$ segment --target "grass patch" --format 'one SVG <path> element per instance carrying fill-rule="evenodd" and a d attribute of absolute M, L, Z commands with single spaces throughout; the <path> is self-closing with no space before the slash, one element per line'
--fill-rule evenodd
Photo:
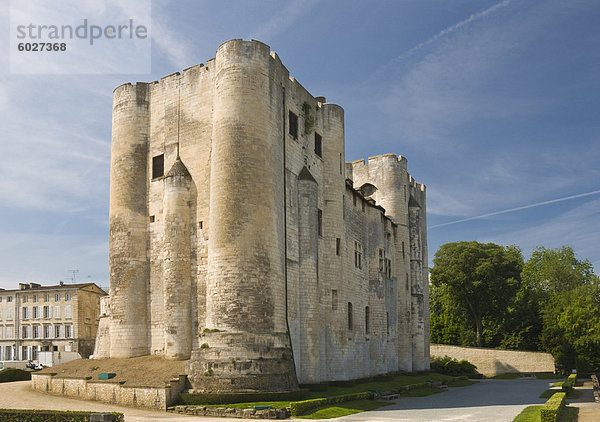
<path fill-rule="evenodd" d="M 448 384 L 449 387 L 464 387 L 479 383 L 479 381 L 467 380 L 458 380 L 450 382 Z"/>
<path fill-rule="evenodd" d="M 536 405 L 532 406 L 528 406 L 515 418 L 513 422 L 541 422 L 540 410 L 542 407 L 542 405 Z"/>
<path fill-rule="evenodd" d="M 513 422 L 541 422 L 541 416 L 540 411 L 543 405 L 535 405 L 527 407 L 515 418 Z M 561 418 L 561 422 L 576 422 L 578 414 L 578 408 L 570 407 L 567 406 Z"/>
<path fill-rule="evenodd" d="M 327 419 L 340 417 L 362 412 L 373 410 L 387 405 L 394 404 L 391 402 L 381 402 L 370 400 L 357 400 L 343 403 L 339 403 L 334 406 L 330 406 L 319 409 L 309 414 L 301 416 L 296 416 L 297 418 L 306 419 Z"/>
<path fill-rule="evenodd" d="M 564 381 L 560 381 L 553 383 L 552 386 L 555 387 L 562 387 L 562 386 L 564 383 Z"/>
<path fill-rule="evenodd" d="M 502 374 L 492 377 L 492 379 L 509 380 L 516 379 L 520 377 L 520 374 L 516 373 L 505 373 L 507 374 Z"/>
<path fill-rule="evenodd" d="M 554 389 L 549 389 L 545 391 L 538 397 L 543 398 L 549 398 L 554 394 L 558 392 L 562 392 L 562 390 Z M 581 393 L 577 390 L 571 389 L 567 392 L 566 398 L 569 399 L 575 399 L 579 397 Z"/>

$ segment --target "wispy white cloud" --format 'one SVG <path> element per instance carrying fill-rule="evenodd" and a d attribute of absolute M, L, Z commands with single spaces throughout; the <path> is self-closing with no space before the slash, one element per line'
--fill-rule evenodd
<path fill-rule="evenodd" d="M 563 197 L 545 201 L 533 203 L 517 207 L 495 211 L 475 216 L 429 226 L 430 229 L 476 220 L 483 219 L 494 216 L 528 209 L 552 204 L 556 203 L 600 194 L 600 189 L 588 192 L 582 193 Z"/>
<path fill-rule="evenodd" d="M 600 199 L 592 199 L 541 224 L 533 223 L 531 227 L 521 230 L 511 231 L 504 234 L 487 238 L 481 240 L 505 244 L 517 244 L 528 254 L 540 245 L 549 248 L 556 248 L 566 244 L 570 245 L 581 259 L 591 258 L 597 273 L 600 268 L 600 259 L 598 259 L 598 239 L 600 239 L 600 226 L 597 222 L 600 218 Z"/>
<path fill-rule="evenodd" d="M 299 19 L 309 13 L 314 6 L 320 1 L 318 0 L 294 0 L 286 5 L 283 9 L 278 12 L 274 13 L 268 21 L 264 25 L 260 25 L 254 32 L 250 34 L 249 38 L 269 42 L 278 34 L 287 28 Z"/>

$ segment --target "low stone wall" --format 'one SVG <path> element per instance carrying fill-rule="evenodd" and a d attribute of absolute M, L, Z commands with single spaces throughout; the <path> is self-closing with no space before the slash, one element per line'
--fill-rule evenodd
<path fill-rule="evenodd" d="M 479 373 L 489 377 L 507 373 L 555 372 L 555 366 L 554 359 L 550 353 L 503 350 L 480 348 L 464 347 L 436 344 L 431 344 L 430 349 L 430 354 L 431 358 L 448 356 L 458 360 L 466 360 L 475 365 Z"/>
<path fill-rule="evenodd" d="M 175 406 L 172 410 L 176 413 L 192 415 L 218 417 L 254 419 L 286 419 L 290 417 L 289 411 L 287 408 L 277 409 L 269 409 L 259 410 L 249 409 L 229 408 L 198 406 Z"/>
<path fill-rule="evenodd" d="M 32 388 L 37 391 L 88 400 L 92 400 L 121 405 L 150 408 L 163 410 L 177 402 L 179 394 L 186 386 L 186 375 L 180 375 L 178 379 L 173 379 L 167 387 L 129 387 L 117 382 L 95 380 L 79 378 L 61 378 L 53 374 L 32 374 Z"/>

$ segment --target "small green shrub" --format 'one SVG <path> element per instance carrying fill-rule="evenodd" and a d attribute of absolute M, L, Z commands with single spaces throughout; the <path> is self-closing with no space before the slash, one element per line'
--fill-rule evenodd
<path fill-rule="evenodd" d="M 206 328 L 201 332 L 206 333 L 214 333 L 223 332 L 223 330 L 217 329 L 212 329 Z"/>
<path fill-rule="evenodd" d="M 14 368 L 8 368 L 0 371 L 0 383 L 7 382 L 17 381 L 30 380 L 31 378 L 31 372 L 20 369 Z"/>
<path fill-rule="evenodd" d="M 445 356 L 443 357 L 436 357 L 431 360 L 431 371 L 447 375 L 456 376 L 460 375 L 473 376 L 477 375 L 476 366 L 465 360 L 458 361 L 458 360 Z"/>
<path fill-rule="evenodd" d="M 560 392 L 552 395 L 552 396 L 542 407 L 540 411 L 541 422 L 554 422 L 558 421 L 565 408 L 566 393 Z"/>
<path fill-rule="evenodd" d="M 44 410 L 9 409 L 0 409 L 0 422 L 15 422 L 19 421 L 38 422 L 88 422 L 91 415 L 98 412 L 80 411 L 66 411 Z M 111 412 L 114 422 L 124 422 L 124 415 L 120 413 Z"/>
<path fill-rule="evenodd" d="M 208 343 L 203 343 L 200 347 L 200 349 L 208 349 L 209 347 Z"/>
<path fill-rule="evenodd" d="M 577 379 L 577 374 L 571 374 L 567 379 L 562 385 L 562 389 L 564 392 L 568 392 L 573 389 L 576 383 Z"/>

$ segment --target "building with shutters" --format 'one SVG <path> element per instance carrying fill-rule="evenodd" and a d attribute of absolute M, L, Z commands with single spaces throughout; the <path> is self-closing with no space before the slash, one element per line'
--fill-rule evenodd
<path fill-rule="evenodd" d="M 37 360 L 39 352 L 45 351 L 64 352 L 76 352 L 85 358 L 93 353 L 100 310 L 100 298 L 107 294 L 94 283 L 66 284 L 61 282 L 59 285 L 45 286 L 35 283 L 19 283 L 19 288 L 14 290 L 0 289 L 0 361 L 18 361 Z"/>

